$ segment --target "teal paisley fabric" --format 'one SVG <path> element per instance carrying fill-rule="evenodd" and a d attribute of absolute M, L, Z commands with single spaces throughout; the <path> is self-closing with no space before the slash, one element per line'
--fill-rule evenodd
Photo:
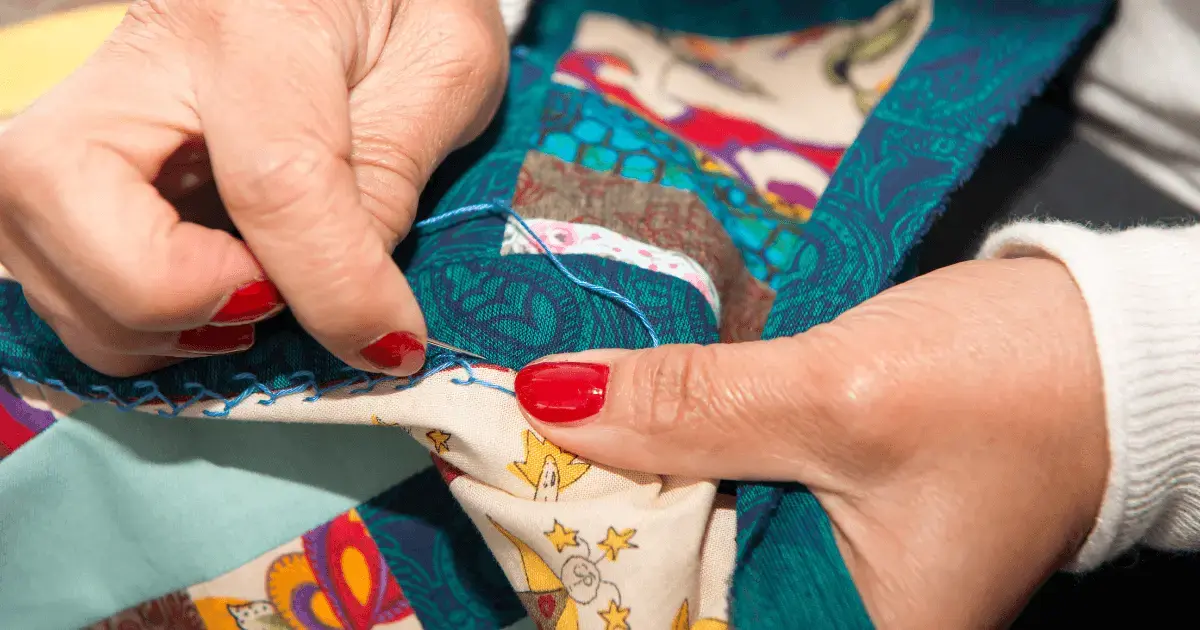
<path fill-rule="evenodd" d="M 547 354 L 585 350 L 601 346 L 650 347 L 649 334 L 627 310 L 611 300 L 601 299 L 555 277 L 545 260 L 530 256 L 507 256 L 489 260 L 474 261 L 441 267 L 410 280 L 419 296 L 430 296 L 430 300 L 421 302 L 430 323 L 430 334 L 443 341 L 477 353 L 507 367 L 518 368 Z M 701 293 L 685 282 L 623 263 L 587 256 L 565 256 L 560 259 L 581 279 L 608 287 L 640 287 L 628 295 L 643 309 L 664 343 L 714 343 L 719 339 L 715 320 Z M 676 317 L 681 311 L 695 314 L 690 318 Z"/>
<path fill-rule="evenodd" d="M 458 504 L 435 469 L 431 467 L 356 508 L 363 521 L 425 630 L 498 630 L 509 626 L 524 616 L 525 612 L 496 561 L 492 556 L 475 526 Z"/>

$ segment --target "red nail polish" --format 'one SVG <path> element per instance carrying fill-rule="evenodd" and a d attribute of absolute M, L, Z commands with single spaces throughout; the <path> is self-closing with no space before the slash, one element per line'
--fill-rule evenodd
<path fill-rule="evenodd" d="M 593 416 L 600 411 L 605 402 L 607 384 L 610 370 L 607 365 L 586 363 L 549 362 L 530 365 L 521 370 L 515 378 L 515 392 L 520 405 L 534 417 L 543 422 L 557 424 L 573 422 Z"/>
<path fill-rule="evenodd" d="M 282 298 L 275 285 L 268 280 L 258 280 L 240 287 L 230 297 L 228 301 L 212 319 L 212 324 L 242 324 L 256 321 L 270 314 L 282 306 Z"/>
<path fill-rule="evenodd" d="M 189 353 L 209 355 L 226 354 L 250 348 L 253 344 L 255 339 L 255 329 L 253 325 L 218 326 L 208 326 L 180 332 L 177 342 L 177 348 Z"/>
<path fill-rule="evenodd" d="M 415 373 L 423 366 L 425 358 L 425 345 L 413 334 L 406 332 L 392 332 L 381 337 L 360 351 L 360 355 L 373 365 L 382 370 L 389 370 L 407 374 Z"/>

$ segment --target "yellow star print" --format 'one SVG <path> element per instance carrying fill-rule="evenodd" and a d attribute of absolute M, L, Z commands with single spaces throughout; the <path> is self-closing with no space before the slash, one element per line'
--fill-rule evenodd
<path fill-rule="evenodd" d="M 426 437 L 430 440 L 433 445 L 435 452 L 440 455 L 449 452 L 448 441 L 453 435 L 435 429 L 426 433 Z"/>
<path fill-rule="evenodd" d="M 605 630 L 630 630 L 627 620 L 630 613 L 630 608 L 622 608 L 614 601 L 610 600 L 609 609 L 596 613 L 605 621 L 606 625 Z"/>
<path fill-rule="evenodd" d="M 543 533 L 556 549 L 556 551 L 561 553 L 566 547 L 575 547 L 579 545 L 577 538 L 577 530 L 566 528 L 555 519 L 553 530 Z"/>
<path fill-rule="evenodd" d="M 623 549 L 636 549 L 637 545 L 632 544 L 630 541 L 637 531 L 633 529 L 628 529 L 618 532 L 613 528 L 609 526 L 607 534 L 604 540 L 597 544 L 597 547 L 603 549 L 607 558 L 611 561 L 616 561 L 619 551 Z"/>
<path fill-rule="evenodd" d="M 705 618 L 699 619 L 692 625 L 690 621 L 688 601 L 685 599 L 671 626 L 671 630 L 729 630 L 728 622 L 712 618 Z"/>
<path fill-rule="evenodd" d="M 524 441 L 525 461 L 513 462 L 506 467 L 509 472 L 533 488 L 537 488 L 548 457 L 557 466 L 559 478 L 556 489 L 564 489 L 574 483 L 589 470 L 590 464 L 577 460 L 576 456 L 540 438 L 527 429 L 524 433 Z"/>

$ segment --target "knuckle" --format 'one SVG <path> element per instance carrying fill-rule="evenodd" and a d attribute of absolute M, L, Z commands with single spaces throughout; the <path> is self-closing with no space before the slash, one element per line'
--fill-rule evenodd
<path fill-rule="evenodd" d="M 308 291 L 303 291 L 288 302 L 306 330 L 316 338 L 335 346 L 355 346 L 354 351 L 371 339 L 362 339 L 364 335 L 373 336 L 382 324 L 394 318 L 394 309 L 405 307 L 395 303 L 393 295 L 381 295 L 380 283 L 374 280 L 386 277 L 386 266 L 394 265 L 384 249 L 376 244 L 368 245 L 365 240 L 355 243 L 333 244 L 310 263 L 314 266 L 306 275 L 309 280 Z"/>
<path fill-rule="evenodd" d="M 357 135 L 354 139 L 354 161 L 356 166 L 368 167 L 390 180 L 382 183 L 388 186 L 402 186 L 410 188 L 419 188 L 429 175 L 432 165 L 425 165 L 422 160 L 404 147 L 398 146 L 395 140 L 385 134 L 365 132 Z"/>
<path fill-rule="evenodd" d="M 142 356 L 116 352 L 74 339 L 68 340 L 64 339 L 64 344 L 73 356 L 99 373 L 116 378 L 127 378 L 140 375 L 158 367 L 162 367 L 162 361 L 156 357 Z"/>
<path fill-rule="evenodd" d="M 110 293 L 115 299 L 110 300 L 107 310 L 109 315 L 117 324 L 131 330 L 148 331 L 167 329 L 189 314 L 172 296 L 180 295 L 181 289 L 152 277 L 133 276 L 122 279 L 115 283 L 118 287 Z"/>
<path fill-rule="evenodd" d="M 496 82 L 507 62 L 507 39 L 497 19 L 492 19 L 476 10 L 455 5 L 446 9 L 430 12 L 421 26 L 420 48 L 416 50 L 415 58 L 423 61 L 427 71 L 437 75 L 455 85 L 487 85 Z"/>
<path fill-rule="evenodd" d="M 827 349 L 816 355 L 832 358 L 823 362 L 819 370 L 807 375 L 814 383 L 813 390 L 821 393 L 810 401 L 809 408 L 815 417 L 816 426 L 821 427 L 821 438 L 832 452 L 840 454 L 846 469 L 864 472 L 888 470 L 906 451 L 904 436 L 903 406 L 897 404 L 893 380 L 883 371 L 869 362 L 844 360 L 835 357 L 862 356 L 848 351 L 838 351 Z M 814 340 L 823 335 L 818 329 L 808 332 Z"/>
<path fill-rule="evenodd" d="M 390 238 L 400 238 L 406 235 L 415 216 L 417 199 L 432 167 L 425 167 L 407 151 L 380 135 L 368 134 L 355 139 L 355 151 L 354 166 L 358 181 L 363 204 Z"/>
<path fill-rule="evenodd" d="M 832 426 L 836 426 L 845 441 L 858 445 L 865 445 L 877 441 L 881 426 L 879 410 L 881 397 L 878 380 L 872 371 L 858 368 L 851 368 L 840 372 L 825 388 L 825 393 L 817 410 L 821 417 L 831 421 Z"/>
<path fill-rule="evenodd" d="M 136 0 L 128 6 L 125 16 L 100 54 L 119 53 L 133 51 L 152 57 L 163 47 L 164 36 L 185 30 L 180 22 L 181 16 L 180 5 L 185 3 L 172 3 L 168 0 Z"/>
<path fill-rule="evenodd" d="M 716 359 L 712 348 L 701 346 L 674 346 L 640 354 L 630 373 L 634 383 L 644 384 L 644 388 L 633 402 L 639 430 L 650 438 L 691 432 L 705 425 L 714 415 L 719 396 L 714 386 L 717 370 Z"/>
<path fill-rule="evenodd" d="M 169 21 L 171 13 L 168 0 L 136 0 L 128 6 L 125 18 L 125 24 L 137 27 L 160 27 Z"/>
<path fill-rule="evenodd" d="M 91 321 L 70 309 L 63 301 L 36 291 L 30 291 L 23 288 L 26 300 L 31 310 L 52 329 L 71 354 L 92 368 L 109 376 L 122 377 L 138 374 L 137 361 L 129 360 L 130 353 L 141 349 L 140 339 L 120 331 L 107 330 L 96 321 Z"/>
<path fill-rule="evenodd" d="M 230 180 L 236 182 L 227 195 L 227 202 L 231 211 L 244 210 L 259 216 L 262 220 L 270 220 L 272 215 L 285 211 L 319 184 L 323 173 L 328 171 L 334 158 L 332 152 L 322 148 L 315 142 L 300 140 L 268 143 L 252 155 L 245 156 L 231 168 Z"/>
<path fill-rule="evenodd" d="M 129 378 L 143 374 L 147 370 L 136 358 L 119 355 L 112 355 L 101 353 L 96 353 L 80 360 L 97 372 L 113 378 Z"/>

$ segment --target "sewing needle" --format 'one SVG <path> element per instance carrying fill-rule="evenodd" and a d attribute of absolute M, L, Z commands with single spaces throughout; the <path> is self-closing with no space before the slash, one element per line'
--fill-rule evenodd
<path fill-rule="evenodd" d="M 479 355 L 456 347 L 436 340 L 431 338 L 427 338 L 428 345 L 435 346 L 454 353 L 474 358 L 482 361 L 486 361 L 486 359 Z"/>

